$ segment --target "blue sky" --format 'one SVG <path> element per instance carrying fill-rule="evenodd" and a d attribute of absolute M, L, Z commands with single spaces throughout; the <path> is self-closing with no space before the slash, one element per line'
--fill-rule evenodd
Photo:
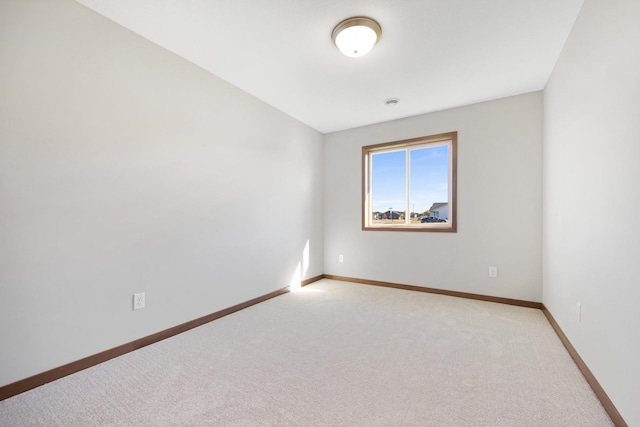
<path fill-rule="evenodd" d="M 410 151 L 411 172 L 410 206 L 408 211 L 421 213 L 429 209 L 434 202 L 448 202 L 448 145 L 414 149 Z M 406 150 L 381 153 L 372 153 L 372 211 L 385 212 L 391 207 L 396 211 L 406 211 Z"/>

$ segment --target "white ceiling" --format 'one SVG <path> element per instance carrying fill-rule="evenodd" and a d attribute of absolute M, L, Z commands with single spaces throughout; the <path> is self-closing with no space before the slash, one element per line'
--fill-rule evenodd
<path fill-rule="evenodd" d="M 183 57 L 293 117 L 324 133 L 356 127 L 543 89 L 559 55 L 584 0 L 76 0 L 90 8 L 163 47 Z M 368 16 L 378 21 L 382 28 L 382 37 L 370 54 L 360 58 L 349 58 L 342 55 L 332 43 L 331 32 L 336 24 L 351 16 Z M 383 103 L 389 97 L 399 97 L 400 103 L 392 108 Z"/>

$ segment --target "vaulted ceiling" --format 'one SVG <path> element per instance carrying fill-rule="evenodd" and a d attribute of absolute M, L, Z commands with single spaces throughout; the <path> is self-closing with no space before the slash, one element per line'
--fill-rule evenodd
<path fill-rule="evenodd" d="M 191 0 L 76 0 L 95 11 L 201 67 L 293 117 L 324 133 L 396 119 L 543 89 L 582 5 L 584 0 Z M 333 44 L 330 33 L 340 21 L 353 16 L 367 16 L 379 21 L 383 36 L 368 56 L 354 58 L 343 56 Z M 401 101 L 391 108 L 384 101 L 393 96 Z"/>

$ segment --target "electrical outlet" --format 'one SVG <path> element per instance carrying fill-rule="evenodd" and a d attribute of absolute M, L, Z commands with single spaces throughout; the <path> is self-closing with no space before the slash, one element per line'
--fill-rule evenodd
<path fill-rule="evenodd" d="M 146 293 L 142 292 L 141 293 L 137 293 L 133 295 L 133 310 L 145 309 L 145 294 Z"/>
<path fill-rule="evenodd" d="M 576 315 L 578 323 L 581 323 L 581 304 L 582 303 L 578 302 L 576 304 Z"/>
<path fill-rule="evenodd" d="M 489 277 L 495 278 L 498 277 L 498 268 L 494 266 L 490 266 L 489 269 Z"/>
<path fill-rule="evenodd" d="M 344 259 L 343 254 L 340 254 L 339 257 L 339 263 L 343 263 L 344 261 Z"/>

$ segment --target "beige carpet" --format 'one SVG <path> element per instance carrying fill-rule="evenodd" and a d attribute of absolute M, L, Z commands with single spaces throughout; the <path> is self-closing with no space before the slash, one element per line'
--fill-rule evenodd
<path fill-rule="evenodd" d="M 541 312 L 537 310 L 471 300 L 327 280 L 321 280 L 297 292 L 283 295 L 180 335 L 14 397 L 0 402 L 0 426 L 177 426 L 182 425 L 215 426 L 608 426 L 612 423 Z"/>

